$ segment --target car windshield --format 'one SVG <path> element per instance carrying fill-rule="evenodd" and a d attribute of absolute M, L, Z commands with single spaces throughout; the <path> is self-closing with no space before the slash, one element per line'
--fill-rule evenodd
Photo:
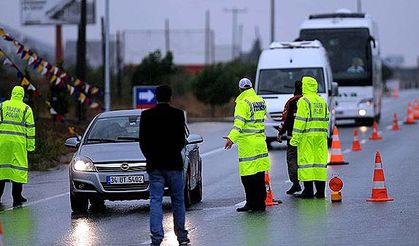
<path fill-rule="evenodd" d="M 368 29 L 364 28 L 347 28 L 343 29 L 307 29 L 301 30 L 300 37 L 301 40 L 320 40 L 327 51 L 333 74 L 334 80 L 338 82 L 340 86 L 347 86 L 360 85 L 366 85 L 371 83 L 371 59 L 370 38 Z"/>
<path fill-rule="evenodd" d="M 273 69 L 261 70 L 259 76 L 259 81 L 257 90 L 259 94 L 263 95 L 272 94 L 294 94 L 294 84 L 296 80 L 301 80 L 303 76 L 310 76 L 315 78 L 318 82 L 318 93 L 325 93 L 325 88 L 323 72 L 323 68 L 292 68 L 288 69 Z"/>
<path fill-rule="evenodd" d="M 139 128 L 140 116 L 120 116 L 122 117 L 101 118 L 96 120 L 90 128 L 86 141 L 88 143 L 97 143 L 116 142 L 139 141 Z"/>

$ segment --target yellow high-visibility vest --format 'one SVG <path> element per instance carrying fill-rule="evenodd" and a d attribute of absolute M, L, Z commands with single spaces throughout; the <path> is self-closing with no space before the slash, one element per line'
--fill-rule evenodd
<path fill-rule="evenodd" d="M 0 180 L 10 180 L 19 183 L 28 183 L 28 164 L 27 151 L 35 151 L 35 127 L 33 114 L 31 108 L 23 102 L 24 90 L 21 86 L 15 86 L 12 92 L 11 99 L 1 103 L 0 104 Z"/>
<path fill-rule="evenodd" d="M 297 103 L 297 110 L 293 128 L 292 138 L 290 142 L 291 146 L 297 146 L 298 170 L 298 179 L 301 181 L 313 181 L 311 180 L 323 181 L 327 181 L 327 164 L 328 154 L 327 135 L 329 124 L 329 112 L 325 100 L 317 94 L 318 83 L 314 78 L 308 77 L 304 77 L 302 82 L 303 96 Z"/>
<path fill-rule="evenodd" d="M 246 176 L 255 174 L 259 172 L 270 170 L 270 162 L 268 156 L 268 151 L 266 141 L 264 121 L 266 113 L 266 105 L 263 99 L 257 95 L 253 89 L 248 89 L 244 91 L 237 97 L 234 115 L 234 125 L 228 136 L 230 140 L 238 145 L 239 165 L 239 170 L 240 176 Z"/>

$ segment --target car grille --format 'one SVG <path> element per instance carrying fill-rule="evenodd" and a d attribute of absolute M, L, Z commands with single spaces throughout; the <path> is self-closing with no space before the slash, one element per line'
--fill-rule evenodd
<path fill-rule="evenodd" d="M 146 171 L 146 168 L 145 163 L 125 163 L 128 164 L 129 168 L 125 170 L 120 167 L 124 164 L 122 163 L 118 163 L 100 164 L 96 163 L 94 164 L 98 172 L 139 172 Z"/>
<path fill-rule="evenodd" d="M 144 190 L 148 189 L 149 183 L 150 182 L 145 182 L 142 184 L 120 184 L 116 185 L 112 184 L 112 185 L 105 183 L 101 183 L 105 191 L 125 191 L 140 190 Z"/>
<path fill-rule="evenodd" d="M 271 112 L 270 115 L 271 118 L 275 121 L 282 121 L 282 112 Z"/>

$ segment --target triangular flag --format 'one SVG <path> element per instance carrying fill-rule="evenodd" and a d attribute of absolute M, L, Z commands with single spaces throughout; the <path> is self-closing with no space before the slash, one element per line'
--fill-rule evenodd
<path fill-rule="evenodd" d="M 28 61 L 28 65 L 30 65 L 34 63 L 35 59 L 34 57 L 30 56 Z"/>
<path fill-rule="evenodd" d="M 7 58 L 3 61 L 3 65 L 12 65 L 12 62 Z"/>
<path fill-rule="evenodd" d="M 36 69 L 37 72 L 40 73 L 42 72 L 44 68 L 43 65 L 38 65 Z"/>
<path fill-rule="evenodd" d="M 97 93 L 99 90 L 97 87 L 94 87 L 92 88 L 90 93 L 93 95 Z"/>
<path fill-rule="evenodd" d="M 88 84 L 86 84 L 85 89 L 85 90 L 86 95 L 89 91 L 90 85 Z"/>
<path fill-rule="evenodd" d="M 31 83 L 28 88 L 28 90 L 36 91 L 36 89 Z"/>
<path fill-rule="evenodd" d="M 23 50 L 24 46 L 22 45 L 20 45 L 17 51 L 17 54 L 20 54 Z"/>
<path fill-rule="evenodd" d="M 72 86 L 70 86 L 70 95 L 74 95 L 73 94 L 75 90 L 76 89 Z"/>
<path fill-rule="evenodd" d="M 1 58 L 5 56 L 4 52 L 0 50 L 0 58 Z"/>
<path fill-rule="evenodd" d="M 41 75 L 46 75 L 47 72 L 47 68 L 40 66 L 41 67 L 42 67 Z"/>
<path fill-rule="evenodd" d="M 94 102 L 90 105 L 91 110 L 92 109 L 94 109 L 98 107 L 100 105 L 98 103 Z"/>
<path fill-rule="evenodd" d="M 75 88 L 76 87 L 81 84 L 81 81 L 78 79 L 77 78 L 75 82 L 74 83 Z"/>
<path fill-rule="evenodd" d="M 3 28 L 0 28 L 0 36 L 2 36 L 6 34 Z"/>
<path fill-rule="evenodd" d="M 86 98 L 86 95 L 84 93 L 80 93 L 79 98 L 78 98 L 81 103 L 85 103 L 84 102 Z"/>
<path fill-rule="evenodd" d="M 23 59 L 26 55 L 27 53 L 24 49 L 21 53 L 21 59 Z"/>
<path fill-rule="evenodd" d="M 30 83 L 25 77 L 22 79 L 21 86 L 26 86 L 30 85 Z"/>
<path fill-rule="evenodd" d="M 55 81 L 57 77 L 54 75 L 53 75 L 50 80 L 51 84 L 52 83 Z"/>
<path fill-rule="evenodd" d="M 54 75 L 57 75 L 58 71 L 59 73 L 59 68 L 57 67 L 55 67 L 54 71 Z"/>
<path fill-rule="evenodd" d="M 17 72 L 17 76 L 19 79 L 23 77 L 23 76 L 22 72 L 18 71 Z"/>
<path fill-rule="evenodd" d="M 55 84 L 56 85 L 57 85 L 61 82 L 61 78 L 59 77 L 57 77 Z M 55 76 L 55 75 L 54 74 L 54 76 Z"/>
<path fill-rule="evenodd" d="M 23 60 L 28 61 L 31 56 L 30 56 L 28 52 L 27 52 L 24 57 Z"/>
<path fill-rule="evenodd" d="M 50 110 L 50 114 L 53 115 L 57 115 L 57 113 L 51 106 Z"/>

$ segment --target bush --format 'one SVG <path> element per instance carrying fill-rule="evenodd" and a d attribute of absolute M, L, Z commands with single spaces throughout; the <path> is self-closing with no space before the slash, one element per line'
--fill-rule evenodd
<path fill-rule="evenodd" d="M 58 123 L 52 124 L 51 119 L 39 119 L 35 122 L 36 128 L 36 150 L 33 152 L 29 152 L 28 159 L 29 157 L 29 166 L 30 170 L 46 170 L 50 168 L 58 166 L 60 164 L 60 160 L 63 155 L 70 153 L 69 149 L 66 148 L 64 144 L 66 139 L 68 136 L 68 131 L 66 126 L 62 123 Z"/>
<path fill-rule="evenodd" d="M 238 86 L 238 82 L 241 78 L 246 77 L 254 81 L 256 69 L 256 65 L 249 63 L 241 63 L 236 61 L 225 64 L 219 64 L 208 66 L 199 74 L 196 77 L 193 84 L 193 92 L 196 97 L 205 104 L 209 104 L 212 108 L 212 114 L 214 116 L 215 106 L 219 106 L 229 102 L 231 99 L 239 94 Z"/>

